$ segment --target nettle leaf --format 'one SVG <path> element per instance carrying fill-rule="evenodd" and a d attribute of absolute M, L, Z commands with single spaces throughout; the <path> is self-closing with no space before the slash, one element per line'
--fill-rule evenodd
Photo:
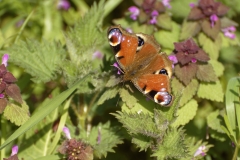
<path fill-rule="evenodd" d="M 17 105 L 13 103 L 8 103 L 7 107 L 5 108 L 4 113 L 3 115 L 9 120 L 16 125 L 19 126 L 23 124 L 30 118 L 29 109 L 28 105 L 24 102 L 20 105 L 22 106 Z"/>
<path fill-rule="evenodd" d="M 89 142 L 93 147 L 95 156 L 99 158 L 105 157 L 107 156 L 107 152 L 114 152 L 113 147 L 115 147 L 119 144 L 122 144 L 123 142 L 121 139 L 120 132 L 119 128 L 118 128 L 111 126 L 110 127 L 110 122 L 106 122 L 108 123 L 102 124 L 101 123 L 97 126 L 94 126 L 91 131 L 88 137 L 89 138 Z"/>
<path fill-rule="evenodd" d="M 40 42 L 33 40 L 28 40 L 24 41 L 20 41 L 19 43 L 9 47 L 7 51 L 10 56 L 9 62 L 10 61 L 16 64 L 25 69 L 25 73 L 26 72 L 33 76 L 32 80 L 37 83 L 42 82 L 48 82 L 48 81 L 56 79 L 57 75 L 57 71 L 59 70 L 59 66 L 63 63 L 62 62 L 64 58 L 65 60 L 66 52 L 61 45 L 62 44 L 52 41 L 51 42 L 45 41 Z"/>
<path fill-rule="evenodd" d="M 224 71 L 224 67 L 223 64 L 216 60 L 211 60 L 207 62 L 209 63 L 209 65 L 210 63 L 213 68 L 214 72 L 218 78 L 219 77 L 222 76 Z"/>
<path fill-rule="evenodd" d="M 179 37 L 180 28 L 178 24 L 172 21 L 171 23 L 172 27 L 172 30 L 171 31 L 161 30 L 157 32 L 154 33 L 154 36 L 159 43 L 160 43 L 162 47 L 170 49 L 172 49 L 173 51 L 174 47 L 173 43 L 175 42 L 178 42 L 179 41 L 178 37 Z"/>
<path fill-rule="evenodd" d="M 133 135 L 132 142 L 132 143 L 136 144 L 139 149 L 140 147 L 140 151 L 146 151 L 153 143 L 153 139 L 150 137 L 145 136 L 140 134 L 136 134 L 138 135 Z"/>
<path fill-rule="evenodd" d="M 202 21 L 201 24 L 203 32 L 207 35 L 214 40 L 215 40 L 220 32 L 221 27 L 221 23 L 220 20 L 215 21 L 214 26 L 211 26 L 211 22 L 207 19 L 206 19 Z"/>
<path fill-rule="evenodd" d="M 198 34 L 201 29 L 201 27 L 198 21 L 189 21 L 185 20 L 182 26 L 180 36 L 180 40 L 184 40 L 189 38 L 192 37 L 193 37 Z"/>
<path fill-rule="evenodd" d="M 182 125 L 186 125 L 189 121 L 193 119 L 196 114 L 198 106 L 197 101 L 193 99 L 191 100 L 183 106 L 177 111 L 177 116 L 176 120 L 172 125 L 172 126 L 177 127 Z"/>
<path fill-rule="evenodd" d="M 199 86 L 199 88 L 197 94 L 200 98 L 203 98 L 208 99 L 213 101 L 222 102 L 223 102 L 223 96 L 224 96 L 221 84 L 219 80 L 218 81 L 209 83 L 201 82 Z"/>
<path fill-rule="evenodd" d="M 219 110 L 217 110 L 215 111 L 210 113 L 207 117 L 207 123 L 210 128 L 220 133 L 226 133 L 222 130 L 221 125 L 222 120 L 220 118 Z"/>
<path fill-rule="evenodd" d="M 130 94 L 128 89 L 124 88 L 121 88 L 119 92 L 121 98 L 124 103 L 126 103 L 126 105 L 130 108 L 134 107 L 134 106 L 137 102 L 138 101 L 137 98 L 136 98 L 131 94 Z"/>
<path fill-rule="evenodd" d="M 115 88 L 107 88 L 107 90 L 102 94 L 97 103 L 99 105 L 103 104 L 105 101 L 113 98 L 118 94 L 119 90 L 119 88 L 117 87 L 113 87 Z"/>
<path fill-rule="evenodd" d="M 20 91 L 19 87 L 15 84 L 10 84 L 6 87 L 5 91 L 7 95 L 17 102 L 21 104 L 23 103 L 23 102 Z"/>
<path fill-rule="evenodd" d="M 128 131 L 131 134 L 136 134 L 134 135 L 140 134 L 151 137 L 155 138 L 159 136 L 159 132 L 155 125 L 155 124 L 152 117 L 148 114 L 139 113 L 130 113 L 122 112 L 118 111 L 117 113 L 112 113 L 123 125 Z"/>
<path fill-rule="evenodd" d="M 162 144 L 160 143 L 158 143 L 158 145 L 153 154 L 152 155 L 153 157 L 157 157 L 158 160 L 169 159 L 179 159 L 181 158 L 190 159 L 189 155 L 187 151 L 188 151 L 187 145 L 185 144 L 184 137 L 185 135 L 183 130 L 181 129 L 183 128 L 178 129 L 176 128 L 172 128 L 168 130 L 164 137 Z"/>
<path fill-rule="evenodd" d="M 160 132 L 159 138 L 160 137 L 165 133 L 165 131 L 168 127 L 171 122 L 170 123 L 171 118 L 170 121 L 167 116 L 167 114 L 163 114 L 165 113 L 160 110 L 154 109 L 154 121 L 156 125 L 156 126 Z"/>
<path fill-rule="evenodd" d="M 96 2 L 95 2 L 88 12 L 83 16 L 83 18 L 78 21 L 72 29 L 68 32 L 66 37 L 67 39 L 67 47 L 69 50 L 70 55 L 70 59 L 76 64 L 81 63 L 81 59 L 91 59 L 92 57 L 93 52 L 96 51 L 97 47 L 98 47 L 102 46 L 105 41 L 106 33 L 105 35 L 106 32 L 103 33 L 101 29 L 104 14 L 104 0 L 101 0 L 98 5 Z"/>
<path fill-rule="evenodd" d="M 110 77 L 106 84 L 106 87 L 113 87 L 120 83 L 122 79 L 120 78 L 122 77 L 117 77 L 114 75 L 110 76 Z"/>
<path fill-rule="evenodd" d="M 178 79 L 182 82 L 185 84 L 183 85 L 188 85 L 195 76 L 197 71 L 197 65 L 194 63 L 189 63 L 188 65 L 180 66 L 180 64 L 177 64 L 175 67 L 175 74 Z"/>
<path fill-rule="evenodd" d="M 163 14 L 159 14 L 157 18 L 157 24 L 156 25 L 164 29 L 168 30 L 172 30 L 171 16 L 170 18 L 169 14 L 165 13 Z"/>
<path fill-rule="evenodd" d="M 221 48 L 221 43 L 222 45 L 221 38 L 218 38 L 214 41 L 206 36 L 205 34 L 201 33 L 199 33 L 198 40 L 199 44 L 201 45 L 203 49 L 210 57 L 210 59 L 217 60 L 219 55 L 219 51 Z"/>
<path fill-rule="evenodd" d="M 206 63 L 204 64 L 197 64 L 197 66 L 198 70 L 197 68 L 196 78 L 200 80 L 200 81 L 211 82 L 215 81 L 217 80 L 217 76 L 216 76 L 212 66 L 210 65 L 212 64 L 208 64 Z"/>

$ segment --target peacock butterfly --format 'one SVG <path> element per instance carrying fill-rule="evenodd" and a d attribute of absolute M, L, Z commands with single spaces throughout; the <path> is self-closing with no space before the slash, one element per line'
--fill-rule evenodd
<path fill-rule="evenodd" d="M 108 36 L 109 43 L 115 53 L 115 58 L 123 75 L 123 81 L 131 81 L 139 91 L 140 91 L 150 99 L 157 103 L 161 105 L 166 106 L 170 105 L 172 101 L 172 96 L 170 93 L 170 89 L 169 80 L 172 75 L 172 64 L 165 53 L 160 53 L 160 45 L 156 41 L 153 36 L 141 33 L 134 34 L 130 33 L 123 29 L 122 29 L 120 25 L 110 27 L 107 32 Z"/>

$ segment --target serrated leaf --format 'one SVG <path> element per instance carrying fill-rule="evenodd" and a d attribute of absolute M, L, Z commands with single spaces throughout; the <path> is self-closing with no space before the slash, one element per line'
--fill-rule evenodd
<path fill-rule="evenodd" d="M 7 95 L 17 102 L 21 104 L 23 103 L 19 87 L 15 84 L 10 84 L 6 87 L 5 91 Z"/>
<path fill-rule="evenodd" d="M 202 47 L 205 52 L 209 55 L 210 59 L 217 60 L 219 55 L 219 51 L 221 47 L 221 40 L 222 39 L 218 38 L 214 41 L 209 38 L 204 34 L 203 33 L 199 33 L 198 40 L 199 43 Z"/>
<path fill-rule="evenodd" d="M 198 34 L 201 29 L 201 27 L 197 21 L 189 21 L 185 20 L 182 26 L 180 36 L 180 40 L 184 40 L 189 38 L 192 37 L 193 37 L 197 34 Z"/>
<path fill-rule="evenodd" d="M 170 49 L 172 49 L 173 51 L 174 47 L 173 43 L 175 42 L 178 42 L 179 41 L 178 37 L 179 37 L 180 28 L 178 24 L 172 21 L 171 26 L 172 24 L 172 29 L 171 31 L 161 30 L 157 32 L 154 33 L 154 36 L 159 43 L 160 43 L 162 47 Z"/>
<path fill-rule="evenodd" d="M 107 156 L 107 152 L 114 152 L 113 147 L 115 147 L 119 144 L 122 144 L 123 142 L 121 139 L 118 128 L 111 126 L 110 127 L 110 122 L 106 122 L 108 123 L 102 124 L 101 123 L 97 126 L 93 127 L 88 137 L 89 142 L 94 148 L 94 154 L 99 158 L 105 157 Z"/>
<path fill-rule="evenodd" d="M 197 67 L 196 78 L 200 80 L 201 81 L 209 82 L 213 82 L 217 80 L 217 76 L 216 76 L 212 66 L 210 65 L 212 64 L 198 64 Z"/>
<path fill-rule="evenodd" d="M 158 137 L 159 133 L 158 129 L 156 127 L 152 117 L 148 114 L 139 113 L 130 113 L 122 112 L 119 111 L 115 114 L 113 114 L 123 125 L 129 132 L 131 134 L 136 134 L 134 135 L 140 134 L 155 138 Z"/>
<path fill-rule="evenodd" d="M 13 103 L 8 103 L 8 104 L 4 111 L 4 117 L 5 117 L 13 123 L 18 126 L 22 125 L 23 124 L 30 118 L 29 115 L 29 109 L 26 103 L 24 102 L 20 105 L 22 106 L 19 106 Z"/>
<path fill-rule="evenodd" d="M 222 76 L 224 71 L 224 67 L 223 64 L 218 61 L 214 60 L 207 61 L 209 62 L 207 63 L 211 64 L 211 66 L 212 66 L 215 73 L 217 77 L 218 77 Z"/>
<path fill-rule="evenodd" d="M 219 115 L 220 117 L 219 110 L 217 110 L 215 111 L 210 113 L 207 117 L 207 123 L 210 128 L 220 133 L 224 133 L 224 132 L 221 127 L 221 121 Z"/>
<path fill-rule="evenodd" d="M 143 135 L 137 134 L 139 135 L 134 135 L 132 139 L 132 143 L 136 144 L 139 149 L 140 147 L 140 151 L 145 151 L 150 147 L 153 142 L 151 137 L 148 137 Z"/>
<path fill-rule="evenodd" d="M 158 15 L 157 20 L 157 24 L 156 25 L 164 29 L 168 30 L 172 30 L 171 17 L 166 13 Z"/>
<path fill-rule="evenodd" d="M 197 65 L 194 63 L 189 63 L 188 65 L 180 66 L 180 64 L 177 64 L 175 67 L 175 72 L 176 76 L 180 81 L 184 83 L 184 85 L 188 85 L 195 76 L 197 71 Z"/>
<path fill-rule="evenodd" d="M 192 79 L 190 83 L 185 87 L 177 78 L 174 78 L 172 81 L 171 85 L 173 89 L 174 94 L 181 93 L 182 93 L 180 101 L 180 106 L 182 106 L 186 103 L 196 94 L 198 87 L 199 83 L 196 79 Z"/>
<path fill-rule="evenodd" d="M 113 75 L 111 76 L 110 77 L 106 84 L 106 87 L 113 87 L 120 83 L 121 82 L 121 78 L 116 77 L 116 76 Z"/>
<path fill-rule="evenodd" d="M 222 87 L 220 82 L 218 79 L 218 81 L 210 83 L 206 83 L 202 82 L 200 83 L 199 88 L 197 94 L 200 98 L 203 98 L 208 99 L 213 101 L 222 102 L 223 100 L 223 95 L 224 97 Z"/>
<path fill-rule="evenodd" d="M 91 56 L 96 49 L 104 43 L 105 39 L 105 33 L 103 33 L 101 29 L 103 17 L 104 15 L 104 0 L 101 0 L 98 5 L 96 2 L 95 2 L 88 12 L 83 16 L 83 18 L 78 21 L 72 29 L 68 32 L 66 37 L 67 41 L 67 46 L 70 52 L 70 58 L 73 62 L 73 63 L 77 64 L 81 63 L 82 58 L 83 59 L 91 59 Z"/>
<path fill-rule="evenodd" d="M 119 92 L 121 98 L 124 103 L 126 103 L 126 105 L 130 108 L 131 108 L 136 104 L 138 100 L 132 95 L 129 93 L 128 89 L 124 88 L 121 88 Z"/>
<path fill-rule="evenodd" d="M 170 3 L 172 7 L 171 10 L 172 15 L 173 17 L 177 17 L 182 19 L 186 17 L 187 17 L 187 16 L 189 13 L 191 8 L 189 7 L 185 7 L 188 6 L 191 1 L 189 0 L 182 0 L 180 1 L 171 1 L 171 3 Z"/>
<path fill-rule="evenodd" d="M 33 76 L 33 81 L 37 83 L 42 82 L 47 82 L 51 80 L 54 80 L 57 76 L 57 71 L 59 70 L 59 66 L 62 62 L 66 55 L 66 52 L 60 44 L 53 41 L 52 42 L 44 41 L 41 43 L 37 41 L 31 40 L 27 40 L 26 42 L 22 41 L 19 42 L 19 44 L 16 44 L 8 48 L 8 53 L 10 57 L 9 61 L 10 61 L 21 67 L 25 69 L 25 73 L 26 72 Z M 10 58 L 13 57 L 15 58 Z"/>
<path fill-rule="evenodd" d="M 196 114 L 198 106 L 197 102 L 193 99 L 191 100 L 183 106 L 177 111 L 177 117 L 176 121 L 172 124 L 172 126 L 177 127 L 182 125 L 186 125 L 189 121 L 193 119 Z"/>
<path fill-rule="evenodd" d="M 212 26 L 210 21 L 207 19 L 206 19 L 202 21 L 201 24 L 202 29 L 204 33 L 214 40 L 216 39 L 220 32 L 221 27 L 221 23 L 220 20 L 215 21 L 214 25 Z"/>
<path fill-rule="evenodd" d="M 113 87 L 115 88 L 107 88 L 107 90 L 102 94 L 97 103 L 99 105 L 103 104 L 105 101 L 113 98 L 118 94 L 119 90 L 117 87 Z"/>
<path fill-rule="evenodd" d="M 184 134 L 182 129 L 172 128 L 173 129 L 169 129 L 167 133 L 165 134 L 162 145 L 159 143 L 156 149 L 152 155 L 152 156 L 157 157 L 158 160 L 169 159 L 178 159 L 182 158 L 189 159 L 189 155 L 190 156 L 187 152 L 187 146 L 184 141 Z"/>

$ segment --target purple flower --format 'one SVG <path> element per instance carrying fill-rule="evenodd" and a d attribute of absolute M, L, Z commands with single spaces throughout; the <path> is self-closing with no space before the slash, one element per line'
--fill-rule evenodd
<path fill-rule="evenodd" d="M 95 59 L 99 59 L 100 61 L 103 57 L 103 54 L 99 51 L 95 51 L 93 54 L 92 58 Z"/>
<path fill-rule="evenodd" d="M 140 13 L 140 11 L 136 6 L 132 6 L 127 9 L 131 12 L 130 18 L 134 20 L 136 20 Z"/>
<path fill-rule="evenodd" d="M 1 93 L 0 95 L 0 99 L 4 98 L 5 96 L 5 95 Z"/>
<path fill-rule="evenodd" d="M 222 31 L 226 37 L 230 38 L 231 39 L 235 39 L 236 35 L 234 33 L 236 30 L 235 26 L 232 26 L 222 29 Z"/>
<path fill-rule="evenodd" d="M 12 151 L 11 156 L 16 155 L 18 152 L 18 147 L 19 146 L 15 145 L 12 147 Z"/>
<path fill-rule="evenodd" d="M 2 64 L 6 65 L 5 66 L 6 68 L 8 64 L 7 64 L 9 57 L 9 55 L 8 54 L 4 54 L 2 58 Z"/>
<path fill-rule="evenodd" d="M 163 5 L 168 8 L 170 9 L 171 8 L 170 1 L 171 0 L 162 0 Z"/>
<path fill-rule="evenodd" d="M 69 129 L 65 126 L 63 127 L 63 131 L 67 139 L 71 139 L 71 137 Z"/>
<path fill-rule="evenodd" d="M 151 17 L 153 18 L 151 18 L 149 23 L 152 24 L 156 24 L 157 22 L 157 17 L 159 14 L 157 10 L 153 10 L 151 14 Z"/>
<path fill-rule="evenodd" d="M 211 26 L 213 28 L 215 24 L 216 21 L 218 21 L 218 16 L 215 14 L 214 14 L 210 16 Z"/>
<path fill-rule="evenodd" d="M 70 8 L 70 4 L 68 0 L 59 0 L 57 5 L 58 9 L 68 10 Z"/>
<path fill-rule="evenodd" d="M 192 58 L 191 61 L 192 63 L 196 63 L 197 61 L 197 59 L 196 58 Z"/>
<path fill-rule="evenodd" d="M 174 68 L 174 64 L 178 63 L 178 61 L 176 55 L 172 54 L 173 55 L 169 55 L 168 57 L 172 62 L 172 68 Z"/>
<path fill-rule="evenodd" d="M 118 70 L 117 74 L 120 75 L 121 74 L 121 70 L 117 62 L 116 61 L 113 65 L 114 67 L 118 69 Z"/>
<path fill-rule="evenodd" d="M 190 4 L 189 2 L 189 6 L 192 8 L 195 7 L 196 4 L 192 2 Z"/>
<path fill-rule="evenodd" d="M 206 155 L 205 151 L 206 153 L 205 149 L 206 151 L 206 146 L 200 146 L 197 150 L 194 155 L 194 157 L 201 155 L 201 156 L 205 156 Z"/>

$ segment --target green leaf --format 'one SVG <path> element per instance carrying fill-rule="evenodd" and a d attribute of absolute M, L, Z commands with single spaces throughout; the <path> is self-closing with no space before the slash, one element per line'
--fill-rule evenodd
<path fill-rule="evenodd" d="M 221 127 L 221 119 L 219 118 L 220 114 L 219 116 L 219 110 L 217 110 L 215 111 L 210 113 L 207 117 L 207 123 L 210 128 L 220 133 L 224 133 Z"/>
<path fill-rule="evenodd" d="M 209 38 L 204 34 L 203 33 L 199 33 L 198 36 L 198 41 L 200 45 L 201 45 L 203 49 L 210 57 L 210 59 L 217 60 L 219 55 L 219 51 L 221 47 L 221 39 L 218 39 L 218 38 L 214 41 Z"/>
<path fill-rule="evenodd" d="M 218 61 L 214 60 L 207 61 L 209 62 L 207 63 L 211 64 L 211 66 L 212 66 L 215 73 L 217 77 L 218 77 L 222 76 L 224 71 L 224 67 L 223 64 Z"/>
<path fill-rule="evenodd" d="M 57 108 L 47 116 L 39 123 L 35 125 L 29 130 L 26 132 L 22 143 L 19 147 L 23 149 L 18 155 L 19 157 L 24 159 L 26 160 L 30 160 L 45 156 L 48 154 L 48 150 L 52 148 L 50 148 L 52 142 L 51 139 L 55 134 L 52 130 L 52 127 L 54 122 L 58 117 L 58 108 Z M 46 99 L 40 107 L 36 110 L 34 114 L 37 114 L 41 107 L 48 103 L 51 99 Z M 52 93 L 52 96 L 55 97 L 59 94 L 59 89 L 55 89 Z M 31 146 L 32 147 L 28 148 L 30 144 Z"/>
<path fill-rule="evenodd" d="M 71 95 L 86 78 L 88 78 L 88 76 L 85 76 L 84 78 L 78 81 L 71 87 L 67 90 L 63 92 L 59 95 L 54 98 L 53 98 L 45 105 L 40 108 L 37 113 L 32 116 L 29 120 L 20 127 L 12 134 L 10 136 L 0 147 L 0 149 L 1 149 L 18 137 L 24 133 L 32 127 L 38 123 L 55 109 Z"/>
<path fill-rule="evenodd" d="M 98 47 L 102 46 L 105 41 L 106 34 L 102 32 L 101 28 L 104 14 L 104 0 L 101 0 L 98 5 L 96 2 L 95 2 L 88 12 L 84 15 L 84 17 L 77 22 L 74 27 L 67 34 L 66 39 L 67 43 L 66 44 L 70 54 L 70 58 L 73 63 L 76 64 L 82 63 L 82 60 L 91 60 L 92 57 L 88 55 L 91 55 L 96 51 Z"/>
<path fill-rule="evenodd" d="M 119 144 L 121 144 L 124 142 L 121 140 L 120 133 L 119 135 L 120 130 L 118 128 L 111 126 L 110 127 L 110 122 L 106 122 L 108 123 L 102 124 L 101 123 L 97 126 L 94 126 L 91 131 L 88 137 L 89 141 L 89 143 L 93 146 L 94 150 L 94 154 L 99 158 L 105 157 L 107 156 L 107 152 L 114 152 L 113 147 L 115 147 Z"/>
<path fill-rule="evenodd" d="M 226 93 L 226 107 L 227 117 L 229 122 L 229 126 L 227 126 L 227 127 L 231 134 L 232 131 L 234 136 L 236 140 L 238 136 L 239 137 L 240 130 L 239 125 L 240 127 L 240 102 L 239 98 L 240 92 L 239 90 L 240 86 L 240 77 L 233 77 L 235 78 L 231 78 L 228 83 Z M 237 129 L 238 127 L 239 131 L 237 133 Z M 225 122 L 227 125 L 226 121 Z"/>
<path fill-rule="evenodd" d="M 182 106 L 190 100 L 196 93 L 198 89 L 199 82 L 195 79 L 192 79 L 190 83 L 185 87 L 184 86 L 177 78 L 174 78 L 172 81 L 172 86 L 174 94 L 181 93 L 182 93 L 182 95 L 180 101 L 180 106 Z"/>
<path fill-rule="evenodd" d="M 151 137 L 144 136 L 144 135 L 139 134 L 137 135 L 133 135 L 132 142 L 132 143 L 136 144 L 139 149 L 140 147 L 140 151 L 145 151 L 150 147 L 153 142 Z"/>
<path fill-rule="evenodd" d="M 47 81 L 54 80 L 57 76 L 57 71 L 59 70 L 59 66 L 62 62 L 66 55 L 66 51 L 64 50 L 60 44 L 53 41 L 52 42 L 44 41 L 42 43 L 32 40 L 27 40 L 26 42 L 22 41 L 19 42 L 19 44 L 16 44 L 10 47 L 9 47 L 7 51 L 10 57 L 9 61 L 14 63 L 25 69 L 25 73 L 26 72 L 33 76 L 33 81 L 37 83 L 42 82 L 49 82 Z"/>
<path fill-rule="evenodd" d="M 136 134 L 134 135 L 140 134 L 151 137 L 155 138 L 159 136 L 159 131 L 156 127 L 152 117 L 148 114 L 140 113 L 130 113 L 122 112 L 118 111 L 117 113 L 112 113 L 123 125 L 129 132 L 131 134 Z"/>
<path fill-rule="evenodd" d="M 193 99 L 191 100 L 183 106 L 177 111 L 177 116 L 176 120 L 172 125 L 172 126 L 177 127 L 182 125 L 186 125 L 189 121 L 193 119 L 196 114 L 198 106 L 197 101 Z"/>
<path fill-rule="evenodd" d="M 119 88 L 117 87 L 113 87 L 115 88 L 107 88 L 107 90 L 102 94 L 97 103 L 99 105 L 103 104 L 105 101 L 113 98 L 118 94 L 119 90 Z"/>
<path fill-rule="evenodd" d="M 213 101 L 222 102 L 223 102 L 223 92 L 222 87 L 219 80 L 218 81 L 210 83 L 206 83 L 202 82 L 200 83 L 199 88 L 197 94 L 200 98 L 203 98 L 208 99 Z"/>
<path fill-rule="evenodd" d="M 158 42 L 159 42 L 161 46 L 168 49 L 172 49 L 173 51 L 174 47 L 173 43 L 175 42 L 178 42 L 179 41 L 178 37 L 179 37 L 180 28 L 178 24 L 172 21 L 171 26 L 172 24 L 172 29 L 171 31 L 161 30 L 157 32 L 155 32 L 154 36 Z"/>
<path fill-rule="evenodd" d="M 201 28 L 198 22 L 196 21 L 189 21 L 185 20 L 182 26 L 180 36 L 180 40 L 184 40 L 195 36 L 197 34 L 198 34 L 201 29 Z"/>
<path fill-rule="evenodd" d="M 158 143 L 158 145 L 152 156 L 157 157 L 158 160 L 169 159 L 179 159 L 181 158 L 190 159 L 189 154 L 187 153 L 188 149 L 187 146 L 184 141 L 184 136 L 185 136 L 183 131 L 181 127 L 180 129 L 174 128 L 172 128 L 168 130 L 164 137 L 162 144 L 160 143 Z"/>
<path fill-rule="evenodd" d="M 190 5 L 188 4 L 192 2 L 191 0 L 180 0 L 182 1 L 174 0 L 176 1 L 171 1 L 171 3 L 170 3 L 172 7 L 170 11 L 171 11 L 173 17 L 176 17 L 182 19 L 188 16 L 189 13 L 191 9 L 191 7 L 185 7 Z"/>
<path fill-rule="evenodd" d="M 128 89 L 124 88 L 121 88 L 119 93 L 121 98 L 122 98 L 122 100 L 125 104 L 126 102 L 126 105 L 130 108 L 134 107 L 134 106 L 137 102 L 138 101 L 137 98 L 136 98 L 132 95 L 129 93 Z"/>
<path fill-rule="evenodd" d="M 170 14 L 164 13 L 163 14 L 159 14 L 157 18 L 157 24 L 156 25 L 164 29 L 168 30 L 172 30 L 172 25 L 171 21 L 172 21 L 170 16 L 168 15 Z"/>
<path fill-rule="evenodd" d="M 109 0 L 111 1 L 106 1 L 106 3 L 104 7 L 104 17 L 108 16 L 123 0 Z"/>
<path fill-rule="evenodd" d="M 209 82 L 213 82 L 217 80 L 217 76 L 216 76 L 212 66 L 210 65 L 212 64 L 207 64 L 203 63 L 205 64 L 198 64 L 197 66 L 198 70 L 197 68 L 196 78 L 200 80 L 201 81 Z"/>
<path fill-rule="evenodd" d="M 20 105 L 22 106 L 17 105 L 13 103 L 8 103 L 8 104 L 4 111 L 4 117 L 5 117 L 13 123 L 18 126 L 22 125 L 30 118 L 29 115 L 29 109 L 28 105 L 24 102 Z"/>

